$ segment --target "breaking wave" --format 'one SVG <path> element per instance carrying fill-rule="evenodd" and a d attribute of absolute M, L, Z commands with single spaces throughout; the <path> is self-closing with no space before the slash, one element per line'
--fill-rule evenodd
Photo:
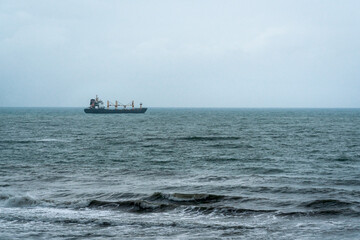
<path fill-rule="evenodd" d="M 331 199 L 321 199 L 308 202 L 303 202 L 298 206 L 304 209 L 303 211 L 288 212 L 277 209 L 254 209 L 241 207 L 242 203 L 251 202 L 252 199 L 236 196 L 231 196 L 208 194 L 169 193 L 156 192 L 148 196 L 136 200 L 114 201 L 91 200 L 87 207 L 92 208 L 102 208 L 120 210 L 139 213 L 154 212 L 174 210 L 179 210 L 187 213 L 208 214 L 233 215 L 264 214 L 273 214 L 279 216 L 312 216 L 335 215 L 354 215 L 359 216 L 360 214 L 356 209 L 360 208 L 360 204 L 357 202 L 348 202 Z M 228 202 L 230 206 L 226 205 Z"/>
<path fill-rule="evenodd" d="M 151 212 L 165 210 L 173 209 L 177 206 L 168 205 L 170 204 L 165 204 L 150 202 L 142 200 L 137 200 L 117 201 L 118 202 L 107 201 L 91 200 L 88 206 L 90 208 L 96 207 L 100 208 L 115 209 L 120 209 L 131 212 Z"/>
<path fill-rule="evenodd" d="M 159 192 L 157 192 L 146 198 L 146 200 L 153 201 L 168 201 L 172 202 L 191 203 L 205 203 L 216 202 L 221 200 L 225 198 L 226 197 L 221 195 L 205 194 L 189 194 L 179 193 L 167 194 Z"/>
<path fill-rule="evenodd" d="M 230 196 L 210 194 L 174 193 L 168 193 L 156 192 L 146 196 L 138 194 L 124 193 L 114 193 L 110 196 L 121 199 L 113 201 L 100 198 L 96 199 L 83 199 L 75 201 L 64 201 L 40 200 L 28 195 L 22 196 L 13 196 L 5 194 L 0 194 L 0 200 L 4 207 L 45 207 L 75 209 L 89 208 L 113 210 L 134 213 L 164 212 L 173 210 L 191 214 L 200 214 L 207 215 L 211 214 L 222 215 L 250 215 L 269 214 L 286 217 L 319 216 L 325 216 L 330 215 L 334 216 L 343 215 L 360 216 L 360 202 L 350 202 L 333 199 L 319 199 L 300 203 L 298 207 L 302 209 L 298 211 L 284 211 L 274 208 L 267 209 L 257 208 L 247 208 L 244 204 L 257 200 L 236 196 Z"/>
<path fill-rule="evenodd" d="M 39 204 L 39 201 L 38 201 L 34 198 L 30 196 L 20 196 L 10 197 L 10 196 L 5 200 L 5 204 L 3 204 L 7 207 L 27 207 L 37 205 Z"/>

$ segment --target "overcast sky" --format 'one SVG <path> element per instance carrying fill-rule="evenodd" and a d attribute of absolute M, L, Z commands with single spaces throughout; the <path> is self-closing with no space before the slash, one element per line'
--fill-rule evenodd
<path fill-rule="evenodd" d="M 96 93 L 104 100 L 118 100 L 125 104 L 134 99 L 137 104 L 140 100 L 147 107 L 360 107 L 360 0 L 245 0 L 203 0 L 138 0 L 82 0 L 22 0 L 0 0 L 0 106 L 87 106 Z"/>

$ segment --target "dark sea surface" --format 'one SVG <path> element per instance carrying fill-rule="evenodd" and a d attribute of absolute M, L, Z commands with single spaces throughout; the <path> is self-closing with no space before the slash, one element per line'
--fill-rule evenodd
<path fill-rule="evenodd" d="M 86 115 L 81 108 L 0 108 L 0 239 L 209 239 L 216 238 L 239 239 L 360 239 L 360 109 L 150 109 L 144 114 Z"/>

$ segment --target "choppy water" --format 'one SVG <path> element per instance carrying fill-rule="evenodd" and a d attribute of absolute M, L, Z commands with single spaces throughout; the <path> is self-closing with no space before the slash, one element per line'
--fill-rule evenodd
<path fill-rule="evenodd" d="M 265 239 L 360 239 L 360 109 L 309 110 L 273 109 L 150 109 L 144 115 L 85 115 L 81 109 L 41 108 L 36 109 L 2 108 L 0 112 L 0 239 L 85 239 L 158 238 L 162 239 L 221 238 Z"/>

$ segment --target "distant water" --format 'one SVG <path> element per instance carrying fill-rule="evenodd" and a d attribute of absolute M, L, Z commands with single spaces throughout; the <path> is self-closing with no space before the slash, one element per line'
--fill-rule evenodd
<path fill-rule="evenodd" d="M 149 109 L 145 115 L 86 115 L 80 108 L 0 108 L 0 239 L 146 239 L 150 238 L 171 239 L 203 239 L 220 238 L 261 239 L 360 239 L 360 109 Z"/>

